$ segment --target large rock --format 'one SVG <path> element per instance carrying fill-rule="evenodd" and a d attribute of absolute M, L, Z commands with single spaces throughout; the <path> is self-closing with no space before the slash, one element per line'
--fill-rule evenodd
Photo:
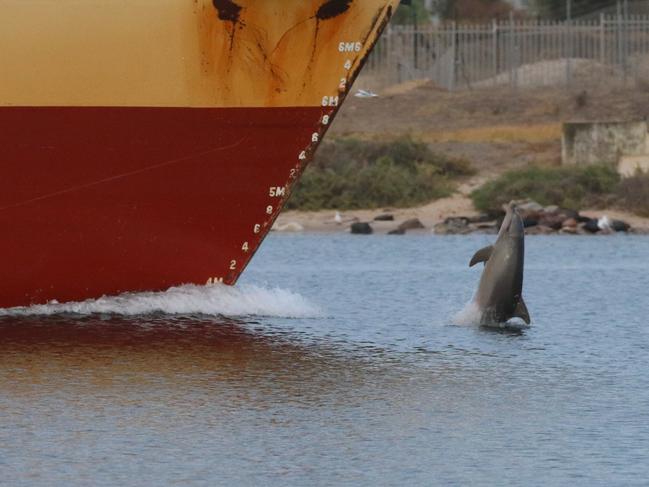
<path fill-rule="evenodd" d="M 475 216 L 469 217 L 459 217 L 461 218 L 465 218 L 468 222 L 469 223 L 475 223 L 477 224 L 489 222 L 493 221 L 493 217 L 490 215 L 486 213 L 482 213 L 480 214 Z"/>
<path fill-rule="evenodd" d="M 581 227 L 582 228 L 586 231 L 590 233 L 596 233 L 600 231 L 601 230 L 598 224 L 598 219 L 589 219 L 589 220 L 582 224 Z"/>
<path fill-rule="evenodd" d="M 479 231 L 487 231 L 491 232 L 492 230 L 496 230 L 496 232 L 499 228 L 496 221 L 493 220 L 489 221 L 468 225 L 473 228 L 474 228 Z"/>
<path fill-rule="evenodd" d="M 617 232 L 627 232 L 631 229 L 631 225 L 621 220 L 618 220 L 614 219 L 613 221 L 612 219 L 610 225 L 613 230 Z"/>
<path fill-rule="evenodd" d="M 374 221 L 394 221 L 394 215 L 390 214 L 380 214 L 374 218 Z"/>
<path fill-rule="evenodd" d="M 608 234 L 616 232 L 628 232 L 631 227 L 629 224 L 621 220 L 610 219 L 606 216 L 602 216 L 600 219 L 592 219 L 585 223 L 584 228 L 593 233 L 600 232 L 598 233 Z M 596 226 L 598 230 L 594 230 Z"/>
<path fill-rule="evenodd" d="M 532 227 L 538 225 L 542 217 L 540 213 L 536 212 L 523 212 L 519 214 L 523 222 L 524 228 Z M 499 221 L 501 225 L 504 218 L 503 218 L 502 217 Z"/>
<path fill-rule="evenodd" d="M 569 226 L 565 226 L 558 232 L 561 234 L 567 234 L 574 235 L 578 234 L 578 230 L 576 226 L 573 227 Z"/>
<path fill-rule="evenodd" d="M 449 217 L 444 222 L 436 224 L 434 227 L 434 233 L 437 234 L 442 235 L 465 234 L 469 233 L 473 230 L 469 225 L 467 219 L 463 217 Z"/>
<path fill-rule="evenodd" d="M 537 224 L 540 226 L 544 226 L 549 227 L 555 230 L 558 230 L 562 228 L 563 223 L 566 219 L 566 215 L 559 213 L 543 213 Z"/>
<path fill-rule="evenodd" d="M 516 202 L 516 207 L 519 212 L 541 212 L 545 209 L 543 206 L 532 200 L 525 200 L 527 201 Z"/>
<path fill-rule="evenodd" d="M 576 229 L 578 224 L 578 221 L 574 218 L 569 218 L 565 220 L 564 220 L 562 224 L 562 228 L 565 229 Z"/>
<path fill-rule="evenodd" d="M 387 233 L 389 235 L 404 235 L 406 232 L 406 230 L 398 228 L 392 230 Z"/>
<path fill-rule="evenodd" d="M 537 225 L 535 226 L 525 230 L 526 235 L 546 235 L 555 233 L 555 229 L 552 228 L 547 226 L 541 225 Z"/>
<path fill-rule="evenodd" d="M 581 217 L 578 211 L 570 209 L 564 208 L 560 208 L 557 212 L 564 215 L 566 219 L 574 219 L 578 221 Z"/>
<path fill-rule="evenodd" d="M 418 218 L 412 218 L 407 220 L 406 220 L 399 225 L 398 228 L 404 230 L 421 229 L 425 228 L 424 226 Z"/>
<path fill-rule="evenodd" d="M 350 232 L 353 234 L 365 234 L 363 235 L 372 234 L 373 230 L 370 224 L 366 222 L 353 222 L 350 228 Z"/>
<path fill-rule="evenodd" d="M 517 206 L 516 209 L 523 222 L 525 228 L 531 227 L 538 224 L 542 216 L 543 212 L 543 208 L 539 205 L 533 202 L 521 206 Z M 501 224 L 504 217 L 504 213 L 500 219 Z"/>
<path fill-rule="evenodd" d="M 518 211 L 522 218 L 525 228 L 531 227 L 537 225 L 549 227 L 558 230 L 562 228 L 564 220 L 572 220 L 579 221 L 579 213 L 576 211 L 559 207 L 555 205 L 546 207 L 540 211 L 536 210 L 536 205 L 531 205 L 532 209 Z"/>
<path fill-rule="evenodd" d="M 581 216 L 583 215 L 578 214 L 578 217 L 576 218 L 578 223 L 585 223 L 591 220 L 591 218 L 586 216 Z"/>

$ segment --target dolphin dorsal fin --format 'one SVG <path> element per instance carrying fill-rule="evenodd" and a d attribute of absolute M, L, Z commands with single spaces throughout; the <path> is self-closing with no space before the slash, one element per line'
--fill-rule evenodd
<path fill-rule="evenodd" d="M 512 317 L 518 317 L 524 320 L 526 324 L 530 325 L 530 317 L 525 303 L 521 295 L 515 308 Z"/>
<path fill-rule="evenodd" d="M 472 258 L 469 265 L 471 267 L 476 264 L 480 262 L 485 262 L 489 260 L 493 251 L 493 245 L 488 246 L 483 248 L 477 251 Z"/>

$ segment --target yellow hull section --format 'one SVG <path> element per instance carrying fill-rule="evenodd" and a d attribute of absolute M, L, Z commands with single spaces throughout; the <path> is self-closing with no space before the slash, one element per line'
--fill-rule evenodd
<path fill-rule="evenodd" d="M 398 0 L 43 0 L 0 0 L 0 106 L 135 106 L 158 107 L 250 107 L 335 106 L 360 67 Z"/>

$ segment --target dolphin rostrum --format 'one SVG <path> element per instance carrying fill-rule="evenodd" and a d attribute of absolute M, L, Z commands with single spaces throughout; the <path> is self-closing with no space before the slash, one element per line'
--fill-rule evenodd
<path fill-rule="evenodd" d="M 477 251 L 468 265 L 472 266 L 483 261 L 485 265 L 474 300 L 481 313 L 481 325 L 503 323 L 514 317 L 522 318 L 526 324 L 530 324 L 530 317 L 522 295 L 524 259 L 524 227 L 523 222 L 513 203 L 510 203 L 496 240 L 494 244 Z"/>

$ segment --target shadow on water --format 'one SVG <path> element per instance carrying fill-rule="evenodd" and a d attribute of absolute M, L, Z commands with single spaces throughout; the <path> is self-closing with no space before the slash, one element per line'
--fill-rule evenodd
<path fill-rule="evenodd" d="M 85 349 L 90 352 L 111 349 L 117 351 L 163 351 L 209 347 L 219 349 L 241 348 L 245 345 L 260 341 L 260 335 L 250 328 L 257 322 L 239 320 L 222 317 L 169 315 L 164 314 L 127 317 L 112 314 L 104 315 L 97 314 L 89 315 L 60 314 L 43 316 L 38 315 L 19 317 L 0 317 L 0 351 L 21 350 L 25 352 L 61 349 L 70 350 Z"/>
<path fill-rule="evenodd" d="M 340 399 L 350 392 L 365 389 L 368 395 L 373 395 L 372 384 L 400 380 L 398 359 L 374 360 L 366 355 L 340 350 L 335 345 L 301 338 L 298 334 L 274 329 L 253 319 L 249 321 L 209 316 L 189 316 L 151 315 L 127 318 L 115 315 L 58 315 L 26 317 L 0 317 L 0 388 L 17 396 L 28 394 L 47 394 L 57 390 L 88 396 L 111 392 L 127 397 L 136 392 L 156 389 L 170 394 L 207 394 L 211 396 L 227 396 L 235 403 L 239 401 L 250 404 L 254 396 L 259 405 L 292 402 L 304 402 L 314 405 L 330 399 L 333 394 Z"/>

